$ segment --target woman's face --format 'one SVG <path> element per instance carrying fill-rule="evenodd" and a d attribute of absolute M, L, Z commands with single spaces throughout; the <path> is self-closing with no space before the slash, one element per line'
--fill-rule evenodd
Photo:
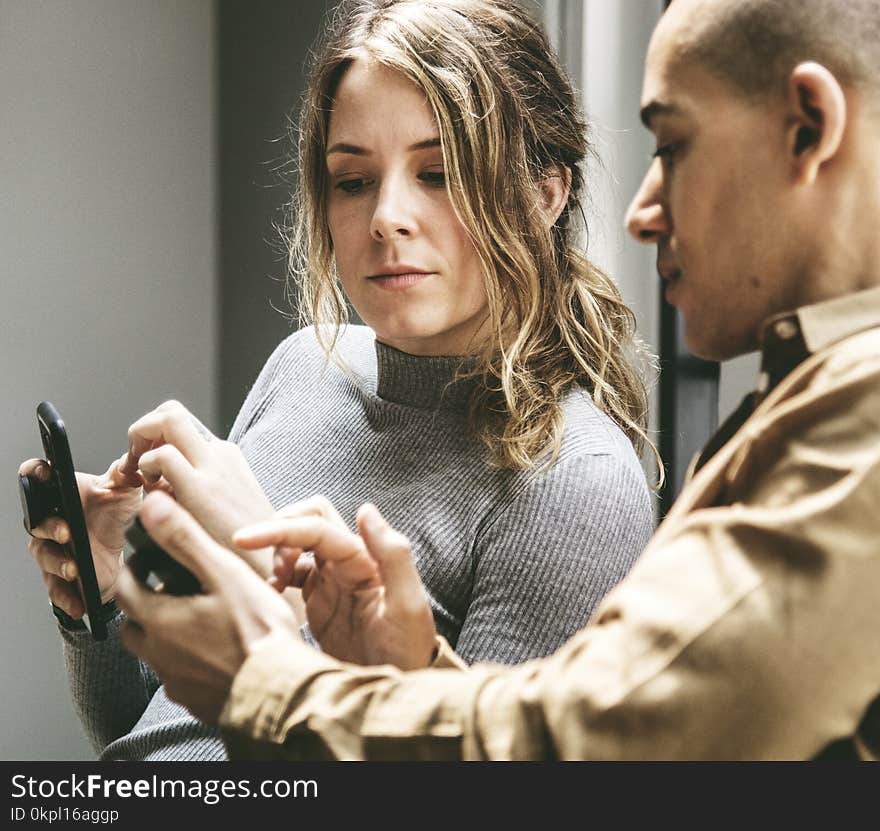
<path fill-rule="evenodd" d="M 345 72 L 337 90 L 329 124 L 326 159 L 328 175 L 327 216 L 340 279 L 350 302 L 380 341 L 408 353 L 424 355 L 457 355 L 474 348 L 473 340 L 487 316 L 487 301 L 477 254 L 447 195 L 438 130 L 423 92 L 401 74 L 368 60 L 356 60 Z"/>

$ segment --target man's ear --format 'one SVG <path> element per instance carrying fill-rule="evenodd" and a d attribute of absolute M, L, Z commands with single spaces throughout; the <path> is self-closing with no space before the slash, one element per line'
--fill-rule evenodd
<path fill-rule="evenodd" d="M 787 133 L 787 146 L 797 180 L 803 184 L 811 184 L 817 176 L 822 165 L 834 157 L 840 148 L 847 121 L 847 108 L 845 95 L 839 82 L 829 70 L 816 62 L 804 62 L 795 67 L 788 80 L 788 101 L 790 124 Z"/>
<path fill-rule="evenodd" d="M 568 200 L 572 178 L 571 170 L 566 165 L 554 165 L 545 169 L 543 177 L 539 183 L 542 200 L 541 208 L 545 218 L 545 223 L 548 229 L 554 225 L 562 212 Z"/>

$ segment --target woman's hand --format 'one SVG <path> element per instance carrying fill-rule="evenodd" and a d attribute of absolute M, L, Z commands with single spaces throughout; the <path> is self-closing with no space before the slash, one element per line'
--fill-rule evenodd
<path fill-rule="evenodd" d="M 125 530 L 140 507 L 142 494 L 140 478 L 125 471 L 127 457 L 123 456 L 111 464 L 106 473 L 101 476 L 83 473 L 76 474 L 99 589 L 104 604 L 113 598 L 121 564 Z M 48 518 L 34 528 L 28 548 L 41 571 L 51 601 L 74 619 L 80 619 L 86 611 L 75 580 L 78 575 L 77 566 L 65 546 L 71 539 L 69 524 L 58 516 Z M 46 461 L 32 458 L 20 466 L 19 473 L 44 482 L 49 479 L 50 469 Z"/>
<path fill-rule="evenodd" d="M 128 430 L 129 448 L 124 469 L 127 476 L 141 476 L 146 491 L 162 490 L 170 494 L 223 546 L 231 548 L 233 532 L 245 525 L 273 517 L 274 511 L 237 445 L 215 437 L 179 402 L 169 400 L 135 422 Z M 271 561 L 268 552 L 238 551 L 264 578 L 271 572 Z"/>
<path fill-rule="evenodd" d="M 349 531 L 327 500 L 319 497 L 284 508 L 275 519 L 242 529 L 234 535 L 234 543 L 241 548 L 275 547 L 275 570 L 272 581 L 280 591 L 290 584 L 301 587 L 311 630 L 324 652 L 341 660 L 367 665 L 390 663 L 404 670 L 428 667 L 432 659 L 437 636 L 434 621 L 422 584 L 413 564 L 408 540 L 389 526 L 373 505 L 363 505 L 356 517 L 360 536 Z M 314 552 L 314 559 L 303 557 L 304 551 Z"/>

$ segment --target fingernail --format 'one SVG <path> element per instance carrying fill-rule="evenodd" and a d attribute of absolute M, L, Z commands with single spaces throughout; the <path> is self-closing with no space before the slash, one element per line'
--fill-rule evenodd
<path fill-rule="evenodd" d="M 77 568 L 75 563 L 71 561 L 63 563 L 62 570 L 62 577 L 66 580 L 70 581 L 77 577 Z"/>
<path fill-rule="evenodd" d="M 273 558 L 273 565 L 276 570 L 280 570 L 284 565 L 284 559 L 281 555 L 276 553 Z"/>
<path fill-rule="evenodd" d="M 363 521 L 367 531 L 371 533 L 379 533 L 386 525 L 385 521 L 375 506 L 371 504 L 367 504 L 364 510 Z"/>

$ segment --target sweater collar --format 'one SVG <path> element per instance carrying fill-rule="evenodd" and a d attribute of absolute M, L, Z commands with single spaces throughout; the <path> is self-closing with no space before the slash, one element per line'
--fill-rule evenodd
<path fill-rule="evenodd" d="M 375 345 L 377 361 L 377 393 L 380 398 L 393 403 L 419 408 L 434 409 L 464 409 L 476 382 L 474 378 L 455 379 L 459 370 L 472 364 L 473 359 L 460 356 L 417 356 L 403 352 L 376 340 Z"/>

